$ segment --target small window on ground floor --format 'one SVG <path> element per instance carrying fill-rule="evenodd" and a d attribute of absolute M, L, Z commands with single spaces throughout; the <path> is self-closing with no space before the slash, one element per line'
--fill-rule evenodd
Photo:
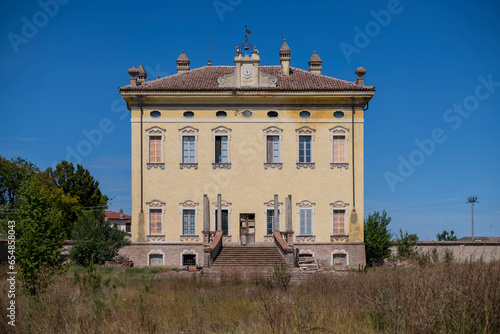
<path fill-rule="evenodd" d="M 333 265 L 336 266 L 343 266 L 347 265 L 347 254 L 340 253 L 337 253 L 333 254 Z"/>
<path fill-rule="evenodd" d="M 196 264 L 196 254 L 183 254 L 182 257 L 182 265 L 185 266 L 190 265 L 195 266 Z"/>
<path fill-rule="evenodd" d="M 163 254 L 150 254 L 149 257 L 149 265 L 154 266 L 163 266 Z"/>

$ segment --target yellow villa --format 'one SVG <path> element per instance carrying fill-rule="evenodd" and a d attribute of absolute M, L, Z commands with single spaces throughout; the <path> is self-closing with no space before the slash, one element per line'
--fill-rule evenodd
<path fill-rule="evenodd" d="M 123 250 L 137 266 L 180 266 L 189 265 L 222 267 L 227 266 L 270 265 L 270 261 L 280 259 L 290 265 L 330 267 L 357 267 L 365 264 L 363 227 L 364 187 L 363 135 L 364 113 L 375 91 L 374 86 L 364 86 L 365 69 L 356 69 L 357 81 L 353 82 L 322 75 L 322 60 L 314 51 L 307 70 L 290 66 L 291 51 L 285 40 L 279 51 L 280 66 L 261 66 L 258 49 L 246 38 L 236 49 L 233 66 L 207 66 L 191 69 L 188 57 L 183 51 L 177 59 L 177 74 L 148 81 L 143 65 L 130 69 L 130 84 L 118 88 L 131 113 L 132 223 L 132 244 Z"/>

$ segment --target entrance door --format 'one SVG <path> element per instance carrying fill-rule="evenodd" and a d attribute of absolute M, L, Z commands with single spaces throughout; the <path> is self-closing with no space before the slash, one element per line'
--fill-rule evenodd
<path fill-rule="evenodd" d="M 255 246 L 255 214 L 240 214 L 240 244 L 243 246 Z"/>

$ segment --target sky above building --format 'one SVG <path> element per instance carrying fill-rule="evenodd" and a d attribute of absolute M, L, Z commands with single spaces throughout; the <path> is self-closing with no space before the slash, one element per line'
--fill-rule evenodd
<path fill-rule="evenodd" d="M 391 230 L 418 234 L 420 240 L 430 240 L 444 230 L 454 230 L 459 237 L 471 235 L 471 207 L 466 202 L 468 196 L 477 194 L 479 203 L 474 206 L 475 235 L 500 236 L 500 116 L 498 111 L 500 102 L 500 4 L 496 1 L 361 1 L 351 2 L 329 1 L 276 1 L 218 0 L 183 2 L 149 1 L 74 1 L 66 0 L 16 1 L 8 0 L 1 3 L 0 36 L 2 120 L 0 124 L 0 154 L 8 158 L 22 156 L 44 169 L 64 160 L 80 163 L 100 181 L 102 191 L 113 199 L 111 210 L 130 212 L 130 133 L 129 112 L 117 89 L 129 83 L 128 69 L 143 63 L 150 79 L 176 73 L 176 59 L 183 49 L 191 61 L 191 68 L 205 66 L 210 56 L 213 65 L 233 65 L 235 49 L 244 39 L 245 23 L 252 32 L 250 38 L 260 51 L 261 65 L 279 65 L 278 51 L 284 36 L 291 49 L 291 66 L 308 69 L 308 61 L 315 50 L 321 56 L 324 75 L 352 81 L 356 80 L 355 69 L 360 66 L 366 67 L 365 84 L 376 86 L 377 90 L 365 114 L 365 215 L 385 209 L 392 218 Z"/>

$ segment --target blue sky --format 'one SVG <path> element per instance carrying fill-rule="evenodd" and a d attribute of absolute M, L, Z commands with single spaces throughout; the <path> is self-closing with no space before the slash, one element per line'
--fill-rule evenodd
<path fill-rule="evenodd" d="M 116 88 L 129 82 L 128 68 L 143 63 L 150 78 L 176 73 L 175 60 L 183 49 L 189 56 L 192 68 L 206 65 L 209 54 L 209 38 L 212 33 L 212 61 L 215 66 L 233 64 L 234 48 L 243 41 L 245 23 L 253 33 L 250 38 L 259 49 L 263 65 L 279 64 L 278 52 L 283 34 L 292 50 L 291 66 L 307 69 L 310 56 L 315 49 L 323 60 L 323 74 L 355 82 L 355 68 L 362 66 L 367 69 L 365 84 L 376 86 L 377 91 L 365 115 L 365 213 L 386 209 L 392 218 L 391 229 L 417 233 L 421 240 L 433 239 L 438 232 L 452 229 L 460 237 L 471 234 L 471 207 L 465 203 L 468 196 L 477 194 L 480 203 L 475 206 L 475 235 L 500 236 L 500 135 L 499 126 L 500 84 L 500 3 L 493 1 L 359 1 L 353 2 L 319 1 L 312 2 L 292 1 L 281 2 L 236 0 L 177 2 L 153 1 L 10 1 L 2 1 L 0 28 L 2 121 L 0 125 L 0 154 L 9 157 L 21 156 L 45 168 L 67 158 L 70 150 L 85 152 L 79 157 L 70 155 L 70 160 L 82 163 L 100 181 L 103 192 L 114 198 L 112 208 L 130 213 L 130 126 L 126 109 Z M 88 147 L 81 143 L 87 139 L 84 133 L 96 133 L 101 125 L 107 130 Z"/>

